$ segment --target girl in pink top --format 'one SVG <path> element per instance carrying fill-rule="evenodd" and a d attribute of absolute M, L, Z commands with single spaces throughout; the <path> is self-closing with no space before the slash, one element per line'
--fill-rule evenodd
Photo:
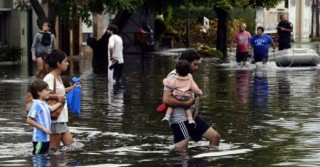
<path fill-rule="evenodd" d="M 190 64 L 188 61 L 184 60 L 179 60 L 179 61 L 176 65 L 176 71 L 177 75 L 172 79 L 171 80 L 167 79 L 164 79 L 163 82 L 164 85 L 172 89 L 174 89 L 173 92 L 173 96 L 178 100 L 186 101 L 193 97 L 193 94 L 198 95 L 202 95 L 202 92 L 194 81 L 191 74 L 189 74 L 190 70 Z M 195 122 L 192 116 L 192 112 L 190 106 L 186 108 L 185 108 L 189 124 L 194 124 Z M 173 111 L 173 108 L 169 106 L 166 112 L 166 114 L 162 121 L 167 120 L 165 121 L 169 121 L 169 119 Z"/>

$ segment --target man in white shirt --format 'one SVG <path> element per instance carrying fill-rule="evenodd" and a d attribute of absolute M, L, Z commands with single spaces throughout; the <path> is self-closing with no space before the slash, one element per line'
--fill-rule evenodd
<path fill-rule="evenodd" d="M 108 68 L 108 81 L 111 82 L 119 82 L 120 79 L 122 75 L 122 71 L 124 62 L 123 55 L 123 43 L 122 39 L 118 34 L 117 36 L 118 31 L 118 27 L 116 25 L 112 24 L 110 24 L 107 29 L 107 33 L 110 35 L 108 43 L 108 55 L 109 63 Z"/>

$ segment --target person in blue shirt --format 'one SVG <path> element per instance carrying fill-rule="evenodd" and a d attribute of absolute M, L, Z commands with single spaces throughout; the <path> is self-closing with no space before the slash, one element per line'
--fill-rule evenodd
<path fill-rule="evenodd" d="M 50 144 L 50 136 L 51 132 L 50 129 L 51 125 L 51 121 L 50 112 L 55 110 L 65 103 L 62 101 L 51 106 L 48 105 L 45 101 L 45 100 L 49 98 L 49 87 L 47 83 L 39 79 L 37 79 L 30 85 L 29 90 L 32 95 L 33 99 L 33 101 L 27 116 L 27 123 L 34 127 L 33 130 L 32 140 L 33 142 L 33 154 L 43 154 L 48 153 Z"/>
<path fill-rule="evenodd" d="M 250 40 L 250 43 L 253 48 L 254 52 L 254 61 L 257 62 L 261 62 L 264 64 L 268 61 L 269 45 L 270 44 L 273 48 L 273 52 L 275 52 L 275 47 L 274 43 L 272 39 L 269 35 L 265 34 L 264 33 L 264 29 L 262 26 L 258 26 L 260 27 L 257 27 L 257 34 L 253 36 Z"/>

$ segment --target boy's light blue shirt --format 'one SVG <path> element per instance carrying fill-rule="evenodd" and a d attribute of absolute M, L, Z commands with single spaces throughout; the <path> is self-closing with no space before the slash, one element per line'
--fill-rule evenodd
<path fill-rule="evenodd" d="M 49 129 L 50 129 L 51 125 L 51 120 L 50 113 L 51 111 L 49 105 L 43 101 L 37 100 L 33 100 L 33 101 L 32 105 L 28 114 L 28 117 L 30 117 L 34 119 L 37 123 Z M 33 142 L 46 142 L 50 141 L 50 135 L 47 134 L 42 130 L 38 128 L 34 127 L 33 132 L 33 136 L 32 138 Z"/>

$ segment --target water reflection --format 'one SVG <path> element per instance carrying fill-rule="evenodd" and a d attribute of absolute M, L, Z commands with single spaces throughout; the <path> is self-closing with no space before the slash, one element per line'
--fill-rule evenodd
<path fill-rule="evenodd" d="M 109 111 L 107 115 L 109 119 L 116 119 L 121 120 L 122 116 L 124 113 L 124 98 L 123 100 L 124 93 L 123 86 L 119 83 L 114 83 L 108 82 L 108 111 Z"/>
<path fill-rule="evenodd" d="M 288 71 L 280 71 L 276 73 L 277 78 L 278 92 L 278 96 L 279 106 L 281 111 L 287 111 L 289 109 L 290 101 L 290 91 L 291 83 L 288 77 Z"/>
<path fill-rule="evenodd" d="M 192 151 L 194 151 L 196 150 L 192 150 L 190 151 L 173 151 L 170 153 L 170 157 L 168 157 L 168 163 L 165 165 L 170 166 L 188 167 L 196 166 L 200 166 L 199 167 L 203 166 L 207 166 L 204 160 L 200 158 L 192 158 Z"/>
<path fill-rule="evenodd" d="M 267 73 L 267 71 L 265 70 L 259 70 L 255 72 L 253 78 L 253 102 L 255 111 L 260 112 L 266 112 L 268 108 L 269 88 Z"/>
<path fill-rule="evenodd" d="M 239 106 L 240 108 L 247 109 L 248 106 L 249 90 L 249 70 L 237 70 L 236 73 L 236 83 L 235 81 L 236 95 L 237 101 L 238 101 L 240 105 Z"/>
<path fill-rule="evenodd" d="M 39 155 L 33 155 L 32 158 L 32 163 L 34 167 L 40 167 L 49 166 L 49 163 L 50 159 L 49 155 L 37 154 Z"/>
<path fill-rule="evenodd" d="M 0 67 L 0 166 L 32 166 L 50 163 L 46 166 L 88 166 L 92 165 L 103 166 L 246 166 L 270 166 L 276 165 L 289 166 L 318 166 L 320 150 L 317 146 L 320 140 L 319 135 L 320 119 L 319 108 L 320 86 L 319 67 L 306 69 L 297 68 L 269 69 L 255 71 L 251 69 L 239 71 L 215 67 L 210 59 L 205 60 L 194 75 L 200 87 L 204 88 L 205 96 L 201 102 L 202 116 L 215 127 L 222 137 L 221 145 L 215 156 L 195 158 L 195 156 L 204 153 L 213 153 L 213 150 L 208 150 L 208 141 L 203 141 L 196 143 L 191 142 L 188 151 L 182 152 L 172 151 L 172 135 L 169 127 L 159 121 L 163 116 L 155 111 L 157 105 L 161 101 L 163 77 L 174 68 L 173 58 L 146 55 L 144 59 L 130 55 L 126 57 L 126 62 L 124 70 L 124 81 L 122 85 L 108 85 L 107 76 L 92 74 L 91 59 L 83 59 L 71 69 L 70 76 L 80 75 L 82 83 L 82 113 L 81 117 L 70 114 L 70 129 L 75 138 L 76 142 L 82 143 L 83 147 L 77 151 L 67 152 L 40 157 L 31 155 L 32 145 L 30 141 L 32 128 L 24 122 L 26 114 L 22 109 L 24 104 L 26 89 L 31 80 L 27 75 L 23 75 L 20 67 Z M 231 151 L 249 149 L 250 152 L 231 154 Z"/>

